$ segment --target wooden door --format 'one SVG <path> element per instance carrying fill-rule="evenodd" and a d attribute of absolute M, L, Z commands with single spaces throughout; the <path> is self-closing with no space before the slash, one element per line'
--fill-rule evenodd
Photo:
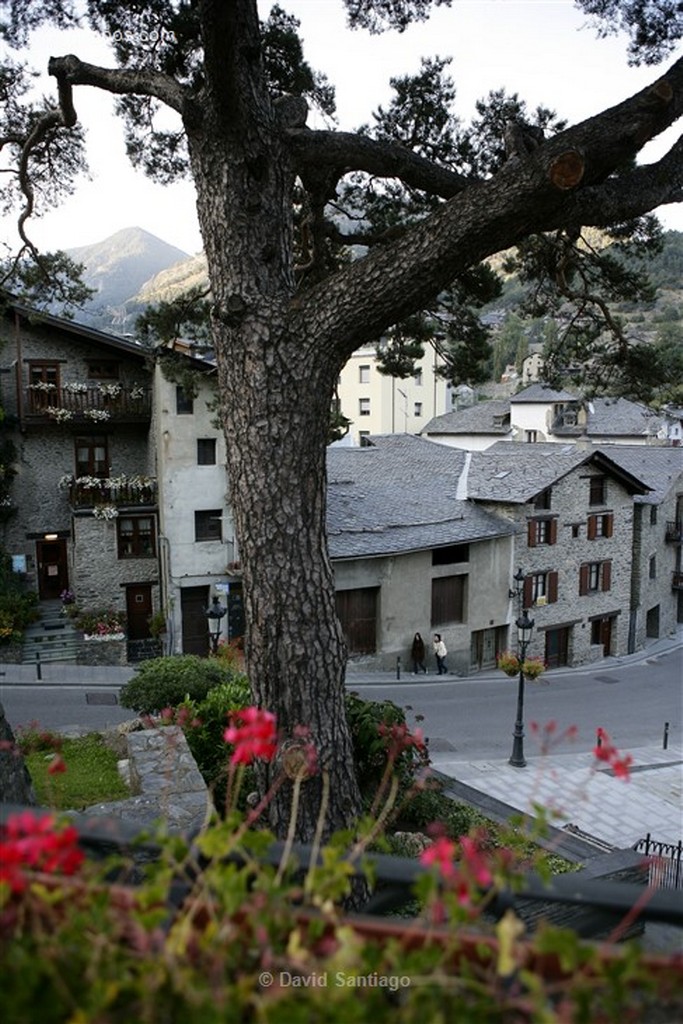
<path fill-rule="evenodd" d="M 209 651 L 207 609 L 210 602 L 210 590 L 209 586 L 181 588 L 182 642 L 183 653 L 207 656 Z"/>
<path fill-rule="evenodd" d="M 546 630 L 545 660 L 549 668 L 553 668 L 568 665 L 569 630 L 566 626 L 555 629 Z"/>
<path fill-rule="evenodd" d="M 126 586 L 127 633 L 129 640 L 142 640 L 150 637 L 149 620 L 152 615 L 152 588 L 150 584 L 141 584 Z"/>
<path fill-rule="evenodd" d="M 38 570 L 38 591 L 40 600 L 54 600 L 59 598 L 63 590 L 68 589 L 68 578 L 66 540 L 61 539 L 36 541 L 36 558 Z"/>

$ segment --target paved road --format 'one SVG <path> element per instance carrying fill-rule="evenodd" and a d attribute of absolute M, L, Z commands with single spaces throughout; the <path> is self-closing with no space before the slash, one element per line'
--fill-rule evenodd
<path fill-rule="evenodd" d="M 600 726 L 607 730 L 615 744 L 625 750 L 662 743 L 665 722 L 669 722 L 670 742 L 681 739 L 683 723 L 683 701 L 681 681 L 681 649 L 656 654 L 640 662 L 616 664 L 601 662 L 597 669 L 549 672 L 538 682 L 525 685 L 525 721 L 527 725 L 527 753 L 536 753 L 528 723 L 555 720 L 561 730 L 575 724 L 579 731 L 577 737 L 565 751 L 585 751 L 594 747 L 596 727 Z M 409 717 L 414 724 L 417 720 L 429 738 L 433 753 L 450 753 L 459 760 L 509 756 L 516 710 L 517 681 L 498 674 L 494 676 L 441 681 L 437 678 L 404 676 L 400 683 L 386 679 L 382 685 L 369 685 L 360 679 L 352 684 L 362 696 L 372 699 L 390 699 L 410 710 Z"/>
<path fill-rule="evenodd" d="M 670 742 L 680 742 L 683 735 L 683 699 L 681 683 L 683 648 L 660 644 L 649 653 L 601 662 L 591 668 L 549 671 L 538 683 L 527 683 L 525 690 L 526 756 L 535 753 L 528 723 L 556 720 L 561 729 L 577 724 L 580 733 L 566 752 L 579 752 L 593 748 L 596 726 L 604 727 L 618 746 L 625 750 L 662 743 L 665 722 L 669 722 Z M 403 675 L 399 684 L 391 673 L 362 674 L 349 672 L 348 685 L 370 699 L 390 699 L 411 709 L 408 716 L 414 724 L 418 715 L 425 719 L 419 723 L 430 740 L 433 754 L 445 753 L 460 760 L 509 757 L 516 707 L 517 681 L 496 673 L 461 679 Z M 84 726 L 100 729 L 133 718 L 132 713 L 114 703 L 121 685 L 131 677 L 131 669 L 98 669 L 65 665 L 43 666 L 43 680 L 37 683 L 35 666 L 2 666 L 0 697 L 12 727 L 35 721 L 52 728 Z"/>

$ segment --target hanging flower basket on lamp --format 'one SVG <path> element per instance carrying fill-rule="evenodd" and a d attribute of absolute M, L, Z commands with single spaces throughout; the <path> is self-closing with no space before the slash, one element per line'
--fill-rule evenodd
<path fill-rule="evenodd" d="M 521 669 L 525 676 L 530 679 L 536 679 L 545 671 L 546 665 L 544 660 L 539 657 L 526 658 L 521 665 Z"/>
<path fill-rule="evenodd" d="M 521 664 L 517 655 L 511 652 L 507 651 L 498 655 L 497 662 L 497 667 L 507 675 L 513 677 L 518 676 L 521 666 Z"/>

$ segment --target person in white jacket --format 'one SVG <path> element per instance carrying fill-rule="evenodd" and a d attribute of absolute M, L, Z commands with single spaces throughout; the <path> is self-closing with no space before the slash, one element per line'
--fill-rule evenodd
<path fill-rule="evenodd" d="M 448 652 L 440 634 L 434 634 L 433 645 L 437 666 L 438 674 L 440 675 L 448 672 L 445 660 Z"/>

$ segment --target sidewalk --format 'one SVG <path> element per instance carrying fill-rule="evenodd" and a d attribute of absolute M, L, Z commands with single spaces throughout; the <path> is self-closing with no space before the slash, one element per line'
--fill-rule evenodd
<path fill-rule="evenodd" d="M 633 759 L 629 780 L 617 778 L 588 753 L 528 757 L 526 768 L 515 768 L 503 760 L 457 761 L 442 753 L 431 754 L 432 762 L 436 771 L 516 810 L 533 815 L 533 804 L 537 803 L 554 812 L 550 824 L 559 829 L 577 830 L 613 847 L 628 848 L 650 833 L 655 841 L 677 844 L 683 836 L 683 747 L 675 745 L 664 751 L 661 747 L 649 746 L 629 751 Z"/>

